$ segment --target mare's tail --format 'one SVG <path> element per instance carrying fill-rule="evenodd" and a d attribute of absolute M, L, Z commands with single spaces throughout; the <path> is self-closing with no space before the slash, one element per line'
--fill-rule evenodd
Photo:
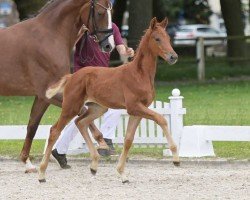
<path fill-rule="evenodd" d="M 59 93 L 63 93 L 64 89 L 65 86 L 67 82 L 71 77 L 73 75 L 69 74 L 61 78 L 61 80 L 49 87 L 46 91 L 46 96 L 49 100 L 50 99 L 55 96 L 55 95 Z"/>

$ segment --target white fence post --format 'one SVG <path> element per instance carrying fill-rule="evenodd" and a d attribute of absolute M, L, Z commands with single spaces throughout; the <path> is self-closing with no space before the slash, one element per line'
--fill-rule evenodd
<path fill-rule="evenodd" d="M 172 92 L 172 96 L 169 97 L 170 103 L 170 126 L 170 130 L 173 138 L 179 150 L 181 137 L 182 136 L 183 124 L 183 115 L 186 114 L 186 108 L 183 108 L 183 101 L 184 97 L 182 96 L 180 96 L 180 90 L 178 89 L 173 89 Z M 166 151 L 163 152 L 164 156 L 170 154 Z"/>

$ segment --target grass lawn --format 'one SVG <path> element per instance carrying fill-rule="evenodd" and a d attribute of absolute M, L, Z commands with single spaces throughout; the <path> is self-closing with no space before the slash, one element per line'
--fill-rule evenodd
<path fill-rule="evenodd" d="M 157 86 L 157 100 L 167 101 L 172 89 L 176 87 L 180 89 L 182 94 L 185 97 L 183 106 L 187 108 L 187 114 L 184 121 L 185 125 L 203 124 L 204 125 L 250 125 L 250 81 L 240 81 L 242 82 L 218 83 L 214 84 L 204 83 L 205 84 L 190 83 L 186 84 L 182 83 L 172 83 L 165 85 L 161 85 Z M 33 99 L 32 97 L 0 97 L 0 125 L 13 124 L 27 124 Z M 214 145 L 217 156 L 225 158 L 250 159 L 250 142 L 215 142 Z M 0 141 L 0 155 L 18 156 L 22 147 L 22 141 Z M 51 124 L 56 121 L 61 109 L 51 106 L 42 121 L 42 124 Z M 151 149 L 147 150 L 143 149 L 133 149 L 131 154 L 142 154 L 148 156 L 161 157 L 162 151 L 161 149 Z M 32 150 L 32 155 L 39 155 L 43 152 L 44 141 L 35 141 Z"/>
<path fill-rule="evenodd" d="M 248 61 L 246 62 L 242 62 L 242 61 L 237 64 L 233 65 L 228 64 L 228 62 L 223 58 L 208 58 L 206 59 L 205 68 L 205 76 L 207 80 L 216 80 L 232 78 L 246 76 L 250 76 L 250 62 Z M 195 58 L 185 57 L 184 58 L 180 57 L 178 62 L 175 65 L 171 66 L 162 61 L 159 63 L 156 76 L 157 80 L 162 81 L 176 81 L 197 80 L 197 63 Z"/>

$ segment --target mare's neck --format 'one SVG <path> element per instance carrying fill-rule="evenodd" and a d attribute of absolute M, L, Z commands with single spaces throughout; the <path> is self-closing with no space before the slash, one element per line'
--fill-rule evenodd
<path fill-rule="evenodd" d="M 154 82 L 154 80 L 156 72 L 157 56 L 153 54 L 153 53 L 149 47 L 149 43 L 148 45 L 150 35 L 149 35 L 148 31 L 143 37 L 141 41 L 137 50 L 136 55 L 133 61 L 133 65 L 136 67 L 137 71 L 141 73 L 147 77 L 149 77 L 152 83 Z"/>
<path fill-rule="evenodd" d="M 56 37 L 60 36 L 63 37 L 66 44 L 69 48 L 71 50 L 75 44 L 76 40 L 77 40 L 77 36 L 82 25 L 82 23 L 79 14 L 82 7 L 86 0 L 72 1 L 74 0 L 70 1 L 63 1 L 53 8 L 48 11 L 43 12 L 38 15 L 37 17 L 42 24 L 56 34 Z"/>

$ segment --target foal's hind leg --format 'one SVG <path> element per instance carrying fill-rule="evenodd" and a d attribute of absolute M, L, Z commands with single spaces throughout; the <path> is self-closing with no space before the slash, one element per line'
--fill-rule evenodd
<path fill-rule="evenodd" d="M 36 170 L 35 166 L 32 165 L 29 158 L 29 155 L 33 139 L 36 133 L 38 126 L 43 115 L 47 109 L 49 105 L 50 104 L 44 101 L 45 100 L 40 99 L 36 96 L 31 110 L 30 119 L 27 128 L 27 134 L 25 140 L 20 156 L 21 160 L 26 164 L 26 169 L 25 173 L 36 172 Z"/>
<path fill-rule="evenodd" d="M 104 114 L 107 110 L 107 108 L 101 106 L 95 103 L 89 103 L 88 106 L 88 110 L 82 115 L 78 118 L 76 120 L 76 124 L 81 133 L 84 138 L 86 143 L 88 146 L 92 160 L 90 167 L 91 172 L 94 176 L 96 174 L 98 165 L 99 157 L 100 157 L 90 137 L 88 132 L 88 128 L 91 122 L 92 122 L 96 119 Z"/>
<path fill-rule="evenodd" d="M 48 140 L 48 144 L 44 155 L 42 161 L 40 165 L 39 174 L 39 182 L 46 182 L 45 176 L 45 172 L 47 168 L 49 160 L 53 146 L 60 135 L 61 132 L 66 125 L 76 114 L 74 114 L 66 115 L 62 113 L 57 123 L 52 126 L 50 130 L 50 135 Z"/>
<path fill-rule="evenodd" d="M 136 129 L 137 129 L 139 122 L 140 124 L 141 119 L 140 117 L 130 116 L 127 128 L 125 139 L 124 143 L 123 150 L 119 159 L 119 161 L 117 166 L 117 170 L 119 174 L 121 177 L 123 183 L 129 182 L 128 178 L 126 176 L 124 171 L 126 160 L 126 159 L 128 155 L 129 150 L 133 142 Z"/>

